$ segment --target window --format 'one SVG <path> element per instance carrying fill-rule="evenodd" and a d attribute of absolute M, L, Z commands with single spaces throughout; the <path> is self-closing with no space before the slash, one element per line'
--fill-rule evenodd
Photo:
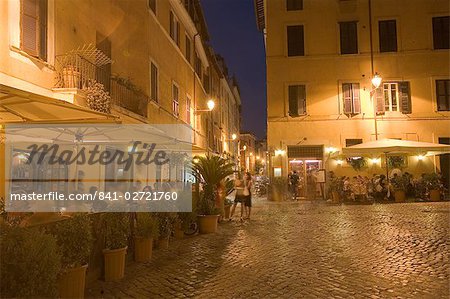
<path fill-rule="evenodd" d="M 179 47 L 180 44 L 180 24 L 178 20 L 171 10 L 170 15 L 170 35 L 171 37 Z"/>
<path fill-rule="evenodd" d="M 288 56 L 304 56 L 304 30 L 303 25 L 297 25 L 293 26 L 287 26 L 287 34 L 288 52 Z"/>
<path fill-rule="evenodd" d="M 447 80 L 436 80 L 436 93 L 437 105 L 438 111 L 450 111 L 450 79 L 445 79 Z"/>
<path fill-rule="evenodd" d="M 410 84 L 406 80 L 401 82 L 389 82 L 383 83 L 382 87 L 376 89 L 375 93 L 377 113 L 382 114 L 386 111 L 399 111 L 404 114 L 408 114 L 412 113 L 412 109 L 410 89 Z"/>
<path fill-rule="evenodd" d="M 209 68 L 206 68 L 204 73 L 203 76 L 203 84 L 205 91 L 209 94 L 211 91 L 209 72 Z"/>
<path fill-rule="evenodd" d="M 20 27 L 21 39 L 21 44 L 20 46 L 22 50 L 32 56 L 39 58 L 43 60 L 47 60 L 47 0 L 22 0 L 21 3 Z"/>
<path fill-rule="evenodd" d="M 306 90 L 305 85 L 292 85 L 288 87 L 289 101 L 289 114 L 291 117 L 295 117 L 306 114 Z"/>
<path fill-rule="evenodd" d="M 396 83 L 385 83 L 383 84 L 384 96 L 384 101 L 385 111 L 397 111 L 398 109 L 398 84 Z"/>
<path fill-rule="evenodd" d="M 151 80 L 150 93 L 150 97 L 152 101 L 158 102 L 158 70 L 157 66 L 153 63 L 151 63 L 151 69 L 150 74 Z"/>
<path fill-rule="evenodd" d="M 156 1 L 158 0 L 148 0 L 148 5 L 151 10 L 152 10 L 155 15 L 156 13 Z"/>
<path fill-rule="evenodd" d="M 364 141 L 361 139 L 347 139 L 345 140 L 346 146 L 347 147 L 353 146 L 359 144 L 360 144 Z"/>
<path fill-rule="evenodd" d="M 187 34 L 185 37 L 185 57 L 190 64 L 191 62 L 191 40 Z"/>
<path fill-rule="evenodd" d="M 173 116 L 174 114 L 177 118 L 179 115 L 179 89 L 177 85 L 175 84 L 173 84 L 172 87 L 172 97 L 173 101 L 172 104 L 172 108 Z"/>
<path fill-rule="evenodd" d="M 386 20 L 384 21 L 379 21 L 379 40 L 380 52 L 396 52 L 397 50 L 397 39 L 396 24 L 396 20 Z"/>
<path fill-rule="evenodd" d="M 349 22 L 341 22 L 340 25 L 340 40 L 341 54 L 357 54 L 358 52 L 357 29 L 357 23 L 356 21 L 353 21 Z"/>
<path fill-rule="evenodd" d="M 287 11 L 293 11 L 302 10 L 303 8 L 303 0 L 286 0 L 286 5 Z"/>
<path fill-rule="evenodd" d="M 449 49 L 449 41 L 450 37 L 449 30 L 450 23 L 449 22 L 450 17 L 449 16 L 446 16 L 442 17 L 435 17 L 432 19 L 433 33 L 433 41 L 434 49 Z"/>
<path fill-rule="evenodd" d="M 193 126 L 193 122 L 194 118 L 193 116 L 194 112 L 191 105 L 191 99 L 192 98 L 188 97 L 186 99 L 186 122 L 192 126 Z"/>
<path fill-rule="evenodd" d="M 360 88 L 359 83 L 346 83 L 342 84 L 343 95 L 344 113 L 347 114 L 356 114 L 361 113 L 360 92 Z"/>

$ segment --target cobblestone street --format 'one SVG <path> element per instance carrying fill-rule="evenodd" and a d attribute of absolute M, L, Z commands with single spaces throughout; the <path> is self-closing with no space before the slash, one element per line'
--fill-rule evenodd
<path fill-rule="evenodd" d="M 241 223 L 237 221 L 220 225 L 218 234 L 202 235 L 173 241 L 167 251 L 155 250 L 151 262 L 146 264 L 132 263 L 126 267 L 126 278 L 119 282 L 109 283 L 101 282 L 88 286 L 88 297 L 125 297 L 148 298 L 152 297 L 241 298 L 438 298 L 449 298 L 450 268 L 449 262 L 450 242 L 449 237 L 450 203 L 379 204 L 375 205 L 329 206 L 322 203 L 300 202 L 275 203 L 260 201 L 255 204 L 253 218 L 250 222 Z"/>

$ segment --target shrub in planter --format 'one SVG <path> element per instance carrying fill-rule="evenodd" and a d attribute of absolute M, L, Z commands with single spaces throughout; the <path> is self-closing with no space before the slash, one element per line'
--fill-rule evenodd
<path fill-rule="evenodd" d="M 444 188 L 443 184 L 442 183 L 441 178 L 438 174 L 434 173 L 430 173 L 432 174 L 425 174 L 423 177 L 423 183 L 426 191 L 429 195 L 431 201 L 439 201 L 440 199 L 440 195 Z"/>
<path fill-rule="evenodd" d="M 59 296 L 63 298 L 80 298 L 84 297 L 86 270 L 94 240 L 92 232 L 91 220 L 87 214 L 83 213 L 79 213 L 68 219 L 57 222 L 48 229 L 51 234 L 55 236 L 62 258 L 62 271 L 58 280 L 59 286 Z"/>
<path fill-rule="evenodd" d="M 172 233 L 174 227 L 174 223 L 176 219 L 176 214 L 174 213 L 158 213 L 159 235 L 158 247 L 161 249 L 167 249 L 169 245 L 169 239 Z"/>
<path fill-rule="evenodd" d="M 135 248 L 135 260 L 138 262 L 145 262 L 150 261 L 152 254 L 153 240 L 158 238 L 158 222 L 156 217 L 152 216 L 152 214 L 147 212 L 136 213 L 136 225 Z"/>
<path fill-rule="evenodd" d="M 17 297 L 57 297 L 57 280 L 61 267 L 61 255 L 55 237 L 35 228 L 22 228 L 8 225 L 4 223 L 0 225 L 0 251 L 2 256 L 0 266 L 1 279 L 0 290 L 1 296 L 6 298 Z"/>
<path fill-rule="evenodd" d="M 395 176 L 391 178 L 391 183 L 394 190 L 394 195 L 396 203 L 397 202 L 402 202 L 406 200 L 406 193 L 407 187 L 409 182 L 407 177 L 406 176 L 402 176 L 394 175 Z"/>
<path fill-rule="evenodd" d="M 332 196 L 332 202 L 336 203 L 340 202 L 343 197 L 344 189 L 344 182 L 342 178 L 337 177 L 333 177 L 331 180 L 329 188 L 330 191 Z"/>
<path fill-rule="evenodd" d="M 105 243 L 105 249 L 103 250 L 105 263 L 105 281 L 118 280 L 124 277 L 125 259 L 128 241 L 128 238 L 130 231 L 128 214 L 124 213 L 107 213 L 104 215 Z"/>
<path fill-rule="evenodd" d="M 275 201 L 282 201 L 287 196 L 288 192 L 288 179 L 284 177 L 273 177 L 270 182 L 269 189 L 270 200 Z"/>

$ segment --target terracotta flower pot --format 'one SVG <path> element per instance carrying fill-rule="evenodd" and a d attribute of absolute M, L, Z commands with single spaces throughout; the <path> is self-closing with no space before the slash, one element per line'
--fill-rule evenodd
<path fill-rule="evenodd" d="M 84 298 L 85 289 L 85 285 L 86 271 L 88 266 L 87 264 L 80 267 L 68 269 L 61 274 L 58 280 L 58 289 L 60 298 Z"/>
<path fill-rule="evenodd" d="M 136 262 L 147 262 L 151 260 L 152 254 L 153 238 L 135 237 L 134 242 L 135 240 L 135 252 L 134 256 Z"/>
<path fill-rule="evenodd" d="M 394 193 L 395 202 L 405 202 L 406 198 L 406 195 L 404 190 L 396 190 Z"/>
<path fill-rule="evenodd" d="M 183 239 L 184 237 L 184 231 L 180 228 L 182 227 L 177 227 L 176 229 L 175 227 L 174 233 L 174 237 L 177 239 Z"/>
<path fill-rule="evenodd" d="M 229 219 L 230 215 L 231 205 L 225 205 L 224 208 L 224 217 L 225 219 Z"/>
<path fill-rule="evenodd" d="M 433 201 L 440 201 L 440 190 L 430 190 L 430 200 Z"/>
<path fill-rule="evenodd" d="M 201 234 L 212 233 L 218 232 L 217 231 L 217 230 L 219 215 L 201 215 L 197 216 L 199 227 L 199 231 Z"/>
<path fill-rule="evenodd" d="M 127 247 L 112 250 L 106 249 L 103 250 L 105 267 L 105 281 L 114 281 L 122 279 L 124 277 L 125 263 L 125 259 Z"/>
<path fill-rule="evenodd" d="M 169 237 L 163 237 L 165 238 L 160 238 L 158 242 L 158 248 L 161 249 L 168 249 L 169 247 Z"/>

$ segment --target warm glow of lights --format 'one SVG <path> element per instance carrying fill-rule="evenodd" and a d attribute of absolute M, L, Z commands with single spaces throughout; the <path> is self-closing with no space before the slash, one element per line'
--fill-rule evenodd
<path fill-rule="evenodd" d="M 419 155 L 418 154 L 417 159 L 420 161 L 424 160 L 425 156 L 423 155 Z"/>
<path fill-rule="evenodd" d="M 210 111 L 212 111 L 214 109 L 215 105 L 215 104 L 214 100 L 210 99 L 207 103 L 207 106 Z"/>
<path fill-rule="evenodd" d="M 375 73 L 375 74 L 371 81 L 372 81 L 372 85 L 373 85 L 375 89 L 379 87 L 382 81 L 382 80 L 381 76 L 377 73 Z"/>
<path fill-rule="evenodd" d="M 275 149 L 275 155 L 284 155 L 285 153 L 285 151 L 281 149 L 277 149 L 276 151 Z"/>
<path fill-rule="evenodd" d="M 193 161 L 193 163 L 198 163 L 199 161 L 199 159 L 198 158 L 194 158 Z"/>
<path fill-rule="evenodd" d="M 253 153 L 250 153 L 250 156 L 253 156 Z"/>
<path fill-rule="evenodd" d="M 247 146 L 245 144 L 243 147 L 244 152 L 247 148 Z"/>
<path fill-rule="evenodd" d="M 368 160 L 373 164 L 377 164 L 381 162 L 381 159 L 379 158 L 373 158 Z"/>
<path fill-rule="evenodd" d="M 326 153 L 331 153 L 329 154 L 336 152 L 337 150 L 337 148 L 333 147 L 326 147 L 325 150 Z"/>
<path fill-rule="evenodd" d="M 337 160 L 336 161 L 337 165 L 342 165 L 343 164 L 343 160 L 339 160 L 341 159 Z"/>
<path fill-rule="evenodd" d="M 259 160 L 260 158 L 260 156 L 256 156 L 256 159 Z"/>
<path fill-rule="evenodd" d="M 237 138 L 237 136 L 234 132 L 231 137 L 232 140 L 236 140 Z"/>

